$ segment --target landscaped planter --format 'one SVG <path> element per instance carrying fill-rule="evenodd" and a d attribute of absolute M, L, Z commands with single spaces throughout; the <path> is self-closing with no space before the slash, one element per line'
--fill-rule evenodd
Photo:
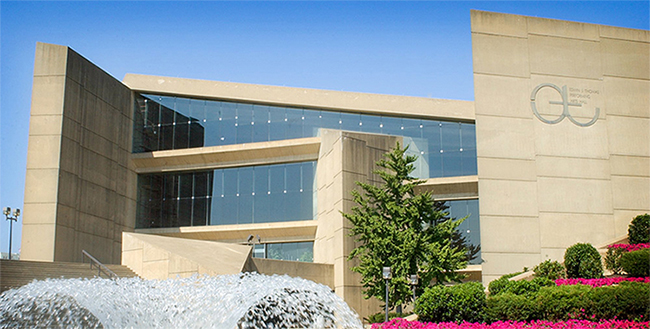
<path fill-rule="evenodd" d="M 572 320 L 560 322 L 537 321 L 525 322 L 496 322 L 489 324 L 464 322 L 459 324 L 453 323 L 425 323 L 414 321 L 409 321 L 402 319 L 396 319 L 382 324 L 373 324 L 372 329 L 615 329 L 645 329 L 649 328 L 650 322 L 640 322 L 613 320 L 604 320 L 596 322 L 581 320 Z"/>
<path fill-rule="evenodd" d="M 561 279 L 555 280 L 556 285 L 560 286 L 565 285 L 574 285 L 578 284 L 589 285 L 595 287 L 607 286 L 612 285 L 618 284 L 625 281 L 633 282 L 637 282 L 650 283 L 650 277 L 640 278 L 633 278 L 617 277 L 612 278 L 588 279 L 576 278 L 578 279 Z"/>

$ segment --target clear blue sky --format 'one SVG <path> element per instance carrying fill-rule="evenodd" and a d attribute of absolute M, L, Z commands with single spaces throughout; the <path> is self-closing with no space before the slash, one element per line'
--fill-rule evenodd
<path fill-rule="evenodd" d="M 135 73 L 249 83 L 468 100 L 473 100 L 473 87 L 470 21 L 470 9 L 475 9 L 649 30 L 649 1 L 496 2 L 492 1 L 468 2 L 455 1 L 441 2 L 129 2 L 23 2 L 0 1 L 0 206 L 22 209 L 35 43 L 39 41 L 69 46 L 120 80 L 128 73 Z M 8 223 L 3 217 L 0 221 L 0 251 L 8 251 Z M 20 249 L 21 221 L 14 228 L 13 251 Z"/>

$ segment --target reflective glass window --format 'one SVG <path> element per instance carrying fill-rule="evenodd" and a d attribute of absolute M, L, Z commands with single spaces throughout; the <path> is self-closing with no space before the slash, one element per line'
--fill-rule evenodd
<path fill-rule="evenodd" d="M 309 109 L 207 100 L 202 100 L 160 95 L 137 95 L 134 105 L 135 116 L 133 146 L 133 152 L 149 152 L 158 150 L 179 149 L 191 147 L 214 146 L 279 140 L 318 136 L 320 128 L 339 129 L 353 131 L 384 134 L 407 137 L 410 143 L 415 143 L 412 152 L 423 158 L 420 164 L 424 165 L 418 174 L 420 178 L 466 175 L 476 175 L 476 140 L 474 124 L 456 122 L 374 115 L 318 109 Z"/>
<path fill-rule="evenodd" d="M 307 262 L 313 262 L 313 242 L 298 242 L 296 243 L 278 243 L 266 244 L 266 258 L 272 259 L 283 260 Z"/>
<path fill-rule="evenodd" d="M 461 200 L 447 201 L 446 204 L 449 208 L 447 211 L 449 212 L 449 216 L 453 218 L 463 218 L 469 216 L 459 225 L 458 229 L 462 235 L 472 245 L 480 246 L 480 229 L 479 212 L 478 199 L 473 199 L 471 200 Z M 470 262 L 472 264 L 481 264 L 481 254 L 479 250 L 477 258 Z"/>
<path fill-rule="evenodd" d="M 311 161 L 298 163 L 220 169 L 211 171 L 149 174 L 140 175 L 138 179 L 138 195 L 137 228 L 169 227 L 274 222 L 304 220 L 313 220 L 315 212 L 314 176 L 316 163 Z"/>

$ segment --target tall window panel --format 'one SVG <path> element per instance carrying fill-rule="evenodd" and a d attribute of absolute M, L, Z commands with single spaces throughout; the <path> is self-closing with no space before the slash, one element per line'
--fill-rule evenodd
<path fill-rule="evenodd" d="M 458 228 L 462 235 L 471 244 L 480 246 L 480 230 L 479 207 L 478 199 L 473 199 L 471 200 L 461 200 L 447 201 L 446 204 L 449 207 L 447 211 L 452 218 L 457 218 L 459 219 L 468 216 Z M 476 259 L 470 262 L 472 264 L 481 264 L 481 253 L 479 252 Z"/>

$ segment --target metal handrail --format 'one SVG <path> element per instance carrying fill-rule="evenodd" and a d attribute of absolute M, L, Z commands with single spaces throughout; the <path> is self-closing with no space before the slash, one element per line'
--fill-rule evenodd
<path fill-rule="evenodd" d="M 89 262 L 91 271 L 93 268 L 93 264 L 95 264 L 98 270 L 98 275 L 100 278 L 102 272 L 106 275 L 111 279 L 115 279 L 120 277 L 119 276 L 91 255 L 86 251 L 82 249 L 82 263 L 84 263 L 85 256 L 89 258 L 90 262 Z"/>

